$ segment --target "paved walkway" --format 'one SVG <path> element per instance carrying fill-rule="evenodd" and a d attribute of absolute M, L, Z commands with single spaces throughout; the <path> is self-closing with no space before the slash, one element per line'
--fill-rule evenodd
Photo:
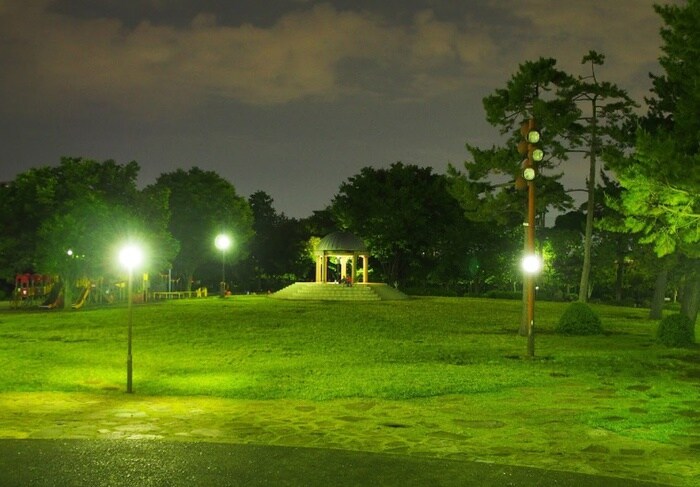
<path fill-rule="evenodd" d="M 633 485 L 632 480 L 671 485 L 700 485 L 700 449 L 694 444 L 687 448 L 638 440 L 633 442 L 607 431 L 592 429 L 580 432 L 576 438 L 565 438 L 555 424 L 536 423 L 526 410 L 521 418 L 500 417 L 497 411 L 483 411 L 460 395 L 400 402 L 373 400 L 338 400 L 323 402 L 297 401 L 250 401 L 195 397 L 144 397 L 116 392 L 102 395 L 51 393 L 0 393 L 0 437 L 5 439 L 154 440 L 255 446 L 290 447 L 336 457 L 355 454 L 369 462 L 369 454 L 380 454 L 381 458 L 394 458 L 394 470 L 402 471 L 401 462 L 444 461 L 472 465 L 472 461 L 520 472 L 515 466 L 535 467 L 541 476 L 568 472 L 627 480 L 624 485 Z M 582 484 L 563 483 L 554 485 L 591 485 L 593 477 L 584 477 L 589 480 Z M 518 483 L 502 485 L 550 485 L 538 483 Z"/>
<path fill-rule="evenodd" d="M 322 449 L 213 443 L 180 443 L 146 440 L 113 441 L 107 440 L 0 440 L 0 484 L 4 487 L 112 487 L 159 486 L 168 487 L 275 486 L 331 487 L 390 486 L 413 487 L 505 487 L 509 486 L 536 487 L 569 486 L 604 487 L 660 487 L 656 484 L 581 474 L 523 467 L 410 456 Z"/>

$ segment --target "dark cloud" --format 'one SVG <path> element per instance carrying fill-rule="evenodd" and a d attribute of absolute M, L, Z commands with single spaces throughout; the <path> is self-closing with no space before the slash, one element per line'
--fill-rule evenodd
<path fill-rule="evenodd" d="M 5 179 L 31 165 L 55 164 L 63 154 L 141 162 L 145 181 L 173 168 L 197 165 L 218 170 L 244 193 L 262 189 L 269 191 L 283 210 L 298 216 L 324 206 L 342 181 L 364 166 L 387 164 L 399 160 L 443 168 L 448 160 L 458 165 L 465 156 L 464 142 L 490 146 L 499 136 L 483 122 L 482 97 L 503 85 L 521 62 L 543 56 L 554 56 L 564 70 L 581 74 L 580 58 L 591 48 L 606 54 L 602 78 L 618 83 L 640 101 L 650 88 L 646 72 L 655 69 L 659 50 L 659 20 L 652 8 L 653 0 L 531 0 L 525 9 L 521 0 L 448 1 L 292 0 L 241 1 L 213 0 L 0 0 L 0 125 L 11 138 L 0 150 Z M 305 181 L 323 176 L 318 194 L 304 198 Z"/>

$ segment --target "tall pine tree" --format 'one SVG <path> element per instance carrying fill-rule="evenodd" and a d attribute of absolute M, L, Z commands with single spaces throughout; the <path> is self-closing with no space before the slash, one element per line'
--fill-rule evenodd
<path fill-rule="evenodd" d="M 663 54 L 659 60 L 665 74 L 653 76 L 652 97 L 647 100 L 650 108 L 637 134 L 636 151 L 630 158 L 615 161 L 618 178 L 624 190 L 620 207 L 626 216 L 625 225 L 631 231 L 643 233 L 641 242 L 651 244 L 658 256 L 676 254 L 685 261 L 685 284 L 683 292 L 681 312 L 695 322 L 700 306 L 700 116 L 700 28 L 700 0 L 690 0 L 684 5 L 654 6 L 666 24 L 661 30 Z"/>

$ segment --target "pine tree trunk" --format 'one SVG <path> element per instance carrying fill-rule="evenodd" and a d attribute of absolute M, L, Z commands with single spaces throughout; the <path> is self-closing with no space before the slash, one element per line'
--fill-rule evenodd
<path fill-rule="evenodd" d="M 591 132 L 592 130 L 591 145 L 589 155 L 590 162 L 589 167 L 589 175 L 587 183 L 587 190 L 588 194 L 586 212 L 586 221 L 584 247 L 584 259 L 579 288 L 579 301 L 584 303 L 588 301 L 589 286 L 591 266 L 591 255 L 593 224 L 595 204 L 596 153 L 597 151 L 597 107 L 594 99 L 592 105 L 592 109 Z"/>
<path fill-rule="evenodd" d="M 624 276 L 624 264 L 625 252 L 618 252 L 617 255 L 616 281 L 615 284 L 615 297 L 617 302 L 621 302 L 623 298 Z"/>
<path fill-rule="evenodd" d="M 584 258 L 579 288 L 579 301 L 584 303 L 588 301 L 588 296 L 590 284 L 591 256 L 592 237 L 593 217 L 593 209 L 594 204 L 592 195 L 589 198 L 587 208 L 586 227 L 584 245 Z M 592 194 L 592 190 L 589 187 L 589 194 Z"/>
<path fill-rule="evenodd" d="M 689 270 L 686 276 L 686 280 L 683 293 L 683 297 L 681 305 L 681 313 L 689 318 L 693 324 L 696 323 L 699 310 L 700 310 L 700 259 L 694 259 L 689 262 Z"/>
<path fill-rule="evenodd" d="M 661 319 L 663 307 L 665 303 L 665 296 L 668 274 L 668 266 L 664 263 L 664 267 L 659 271 L 655 280 L 654 294 L 651 305 L 649 316 L 650 319 Z"/>

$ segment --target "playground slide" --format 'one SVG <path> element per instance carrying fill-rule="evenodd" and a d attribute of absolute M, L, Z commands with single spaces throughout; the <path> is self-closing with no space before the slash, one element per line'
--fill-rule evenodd
<path fill-rule="evenodd" d="M 63 304 L 63 300 L 62 285 L 59 283 L 54 284 L 45 301 L 40 307 L 47 309 L 51 309 L 59 307 Z"/>
<path fill-rule="evenodd" d="M 85 286 L 82 290 L 78 299 L 72 306 L 73 309 L 80 309 L 85 303 L 89 294 L 90 290 L 90 286 Z"/>

